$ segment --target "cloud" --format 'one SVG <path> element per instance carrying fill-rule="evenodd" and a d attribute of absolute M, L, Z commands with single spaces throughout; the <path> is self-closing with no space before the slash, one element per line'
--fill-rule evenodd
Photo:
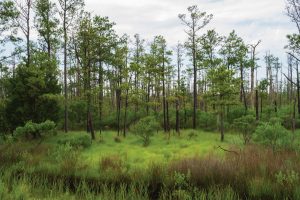
<path fill-rule="evenodd" d="M 197 5 L 201 11 L 205 11 L 214 15 L 214 19 L 205 29 L 215 29 L 221 35 L 226 35 L 234 29 L 244 39 L 246 43 L 254 43 L 259 40 L 263 40 L 259 48 L 259 56 L 263 57 L 266 51 L 271 50 L 271 52 L 285 61 L 286 57 L 284 47 L 286 43 L 286 35 L 296 31 L 295 26 L 291 23 L 289 18 L 285 14 L 285 2 L 281 0 L 189 0 L 112 0 L 108 1 L 86 0 L 86 8 L 94 14 L 105 16 L 109 16 L 111 20 L 117 23 L 116 29 L 119 34 L 127 33 L 131 35 L 138 33 L 147 40 L 151 40 L 156 35 L 163 35 L 172 47 L 179 41 L 185 41 L 186 37 L 183 26 L 178 18 L 178 13 L 186 13 L 186 7 L 193 5 Z"/>

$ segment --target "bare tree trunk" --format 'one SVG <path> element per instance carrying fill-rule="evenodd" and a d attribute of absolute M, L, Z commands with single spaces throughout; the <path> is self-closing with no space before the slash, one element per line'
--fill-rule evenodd
<path fill-rule="evenodd" d="M 255 104 L 256 116 L 256 120 L 259 121 L 259 100 L 258 95 L 258 91 L 256 88 L 255 93 Z"/>
<path fill-rule="evenodd" d="M 68 130 L 68 105 L 67 88 L 67 26 L 66 21 L 67 19 L 66 14 L 66 10 L 64 10 L 63 17 L 63 23 L 64 41 L 63 47 L 64 49 L 64 130 L 67 134 Z M 65 9 L 67 5 L 65 0 Z"/>
<path fill-rule="evenodd" d="M 225 141 L 224 140 L 224 109 L 223 105 L 221 105 L 220 120 L 220 126 L 221 138 L 221 142 Z"/>
<path fill-rule="evenodd" d="M 197 71 L 196 54 L 196 47 L 195 34 L 195 30 L 194 30 L 193 31 L 192 43 L 193 47 L 192 51 L 193 55 L 193 69 L 194 75 L 193 92 L 194 93 L 193 96 L 194 100 L 193 111 L 193 129 L 196 129 L 196 125 L 197 105 Z M 194 29 L 194 26 L 193 28 Z"/>

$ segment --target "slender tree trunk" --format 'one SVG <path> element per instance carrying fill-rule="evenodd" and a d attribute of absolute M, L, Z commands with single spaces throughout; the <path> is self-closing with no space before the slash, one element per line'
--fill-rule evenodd
<path fill-rule="evenodd" d="M 126 89 L 125 105 L 124 117 L 123 132 L 123 136 L 126 137 L 126 132 L 127 118 L 128 103 L 128 98 L 129 88 Z"/>
<path fill-rule="evenodd" d="M 101 60 L 99 63 L 99 84 L 98 82 L 99 86 L 99 102 L 98 100 L 99 106 L 98 104 L 99 108 L 99 123 L 100 135 L 102 132 L 102 128 L 103 130 L 102 123 L 102 118 L 103 96 L 103 68 Z"/>
<path fill-rule="evenodd" d="M 193 47 L 192 51 L 193 57 L 193 69 L 194 75 L 193 92 L 194 93 L 193 96 L 194 100 L 193 111 L 193 129 L 196 129 L 196 125 L 197 105 L 197 71 L 196 54 L 196 48 L 195 33 L 194 26 L 193 28 L 193 32 L 192 43 Z"/>
<path fill-rule="evenodd" d="M 67 134 L 68 130 L 68 105 L 67 88 L 67 32 L 66 19 L 67 21 L 66 14 L 66 10 L 64 10 L 63 23 L 64 41 L 63 47 L 64 49 L 64 130 Z M 65 8 L 67 7 L 66 2 L 65 0 Z"/>
<path fill-rule="evenodd" d="M 121 107 L 121 90 L 119 88 L 116 90 L 117 106 L 117 124 L 118 136 L 120 136 L 120 127 L 121 129 L 120 125 L 120 121 Z"/>
<path fill-rule="evenodd" d="M 248 108 L 247 106 L 247 102 L 244 86 L 244 74 L 243 76 L 244 72 L 243 67 L 241 64 L 240 71 L 241 86 L 240 91 L 240 101 L 244 103 L 245 112 L 247 112 Z"/>
<path fill-rule="evenodd" d="M 91 68 L 90 63 L 88 63 L 88 67 L 87 82 L 87 104 L 88 110 L 87 114 L 88 120 L 88 130 L 91 134 L 92 141 L 93 140 L 95 140 L 95 135 L 93 125 L 92 115 L 91 106 L 92 101 L 91 92 Z"/>
<path fill-rule="evenodd" d="M 27 12 L 26 22 L 27 28 L 26 26 L 27 30 L 26 40 L 27 46 L 26 44 L 27 50 L 27 67 L 31 66 L 30 65 L 31 54 L 30 51 L 30 18 L 31 4 L 31 0 L 29 0 L 28 2 L 27 0 L 27 5 L 28 3 L 27 8 L 28 9 Z"/>
<path fill-rule="evenodd" d="M 297 103 L 298 107 L 297 105 L 298 109 L 298 116 L 300 116 L 300 84 L 299 75 L 299 71 L 298 60 L 296 63 L 296 71 L 297 75 L 296 73 L 297 81 L 297 99 L 298 105 Z"/>
<path fill-rule="evenodd" d="M 179 136 L 180 134 L 180 128 L 179 113 L 179 99 L 177 99 L 176 102 L 176 131 Z"/>
<path fill-rule="evenodd" d="M 258 91 L 256 88 L 255 93 L 255 104 L 256 116 L 256 120 L 259 121 L 259 102 L 258 95 Z"/>
<path fill-rule="evenodd" d="M 163 112 L 164 128 L 164 132 L 167 132 L 167 122 L 166 109 L 166 105 L 167 107 L 166 103 L 166 99 L 165 86 L 165 77 L 164 73 L 165 75 L 164 69 L 165 71 L 164 66 L 164 62 L 163 64 L 163 70 L 162 74 L 163 74 L 162 80 L 163 88 L 162 87 L 163 91 Z"/>
<path fill-rule="evenodd" d="M 220 120 L 220 126 L 221 138 L 221 142 L 225 141 L 224 140 L 224 109 L 223 105 L 221 105 Z"/>

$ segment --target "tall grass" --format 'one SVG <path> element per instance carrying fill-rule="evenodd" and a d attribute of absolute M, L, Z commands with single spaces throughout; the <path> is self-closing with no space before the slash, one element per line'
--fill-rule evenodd
<path fill-rule="evenodd" d="M 103 199 L 184 199 L 283 199 L 300 199 L 299 175 L 300 171 L 300 158 L 297 151 L 282 151 L 274 153 L 271 149 L 262 148 L 258 146 L 248 146 L 241 150 L 233 149 L 222 157 L 211 154 L 204 156 L 195 156 L 174 160 L 168 163 L 155 163 L 143 168 L 129 168 L 127 159 L 115 154 L 99 157 L 96 176 L 85 175 L 86 166 L 81 161 L 80 153 L 67 145 L 61 145 L 57 148 L 52 148 L 45 144 L 27 146 L 16 144 L 0 145 L 0 199 Z M 45 155 L 49 156 L 49 160 L 45 159 Z M 54 160 L 57 166 L 52 165 Z"/>

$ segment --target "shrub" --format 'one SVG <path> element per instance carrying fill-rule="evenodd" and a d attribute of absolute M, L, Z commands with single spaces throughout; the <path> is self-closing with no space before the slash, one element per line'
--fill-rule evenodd
<path fill-rule="evenodd" d="M 84 164 L 83 163 L 78 161 L 80 161 L 80 156 L 76 150 L 68 143 L 66 144 L 60 145 L 56 148 L 48 152 L 48 156 L 50 157 L 59 164 L 60 170 L 65 174 L 71 174 L 75 172 L 75 171 L 81 167 L 79 166 Z"/>
<path fill-rule="evenodd" d="M 197 133 L 193 130 L 189 132 L 188 135 L 188 139 L 190 140 L 195 138 L 196 136 L 197 138 Z"/>
<path fill-rule="evenodd" d="M 150 143 L 150 138 L 159 127 L 159 125 L 156 119 L 152 116 L 148 116 L 148 117 L 143 118 L 139 120 L 136 124 L 131 127 L 131 131 L 135 134 L 139 136 L 143 139 L 144 146 L 148 146 Z"/>
<path fill-rule="evenodd" d="M 52 121 L 48 120 L 40 124 L 34 123 L 31 121 L 27 122 L 24 127 L 17 127 L 15 131 L 14 132 L 14 137 L 17 138 L 24 138 L 28 139 L 32 138 L 34 139 L 41 138 L 42 134 L 52 133 L 56 133 L 56 124 Z"/>
<path fill-rule="evenodd" d="M 272 118 L 269 122 L 265 123 L 261 123 L 256 129 L 254 136 L 254 141 L 258 142 L 257 143 L 271 147 L 273 150 L 273 152 L 278 148 L 286 147 L 292 144 L 291 136 L 287 130 L 280 124 L 280 120 L 277 118 Z"/>
<path fill-rule="evenodd" d="M 82 100 L 72 100 L 74 101 L 70 101 L 69 106 L 69 115 L 68 113 L 69 120 L 69 124 L 70 128 L 75 129 L 79 129 L 85 126 L 86 120 L 86 116 L 81 113 L 86 113 L 86 102 Z"/>
<path fill-rule="evenodd" d="M 198 121 L 199 127 L 205 130 L 210 131 L 214 131 L 217 126 L 217 119 L 215 114 L 206 112 L 202 112 L 198 114 Z"/>
<path fill-rule="evenodd" d="M 91 137 L 87 134 L 82 134 L 80 135 L 79 135 L 75 137 L 62 139 L 58 141 L 59 144 L 63 144 L 64 145 L 69 144 L 71 147 L 76 148 L 81 148 L 79 147 L 87 148 L 91 146 L 92 142 L 92 141 Z"/>
<path fill-rule="evenodd" d="M 234 120 L 234 124 L 233 125 L 236 130 L 240 133 L 242 134 L 244 141 L 245 144 L 249 143 L 250 139 L 251 141 L 252 136 L 255 131 L 257 125 L 255 117 L 251 115 L 247 115 L 245 116 L 241 116 L 243 117 Z"/>
<path fill-rule="evenodd" d="M 121 143 L 122 141 L 123 140 L 119 137 L 117 135 L 114 139 L 115 142 L 117 143 Z"/>
<path fill-rule="evenodd" d="M 246 114 L 245 109 L 243 106 L 233 106 L 235 107 L 230 107 L 227 114 L 227 121 L 230 125 L 231 124 L 235 121 L 234 120 L 243 116 Z"/>

